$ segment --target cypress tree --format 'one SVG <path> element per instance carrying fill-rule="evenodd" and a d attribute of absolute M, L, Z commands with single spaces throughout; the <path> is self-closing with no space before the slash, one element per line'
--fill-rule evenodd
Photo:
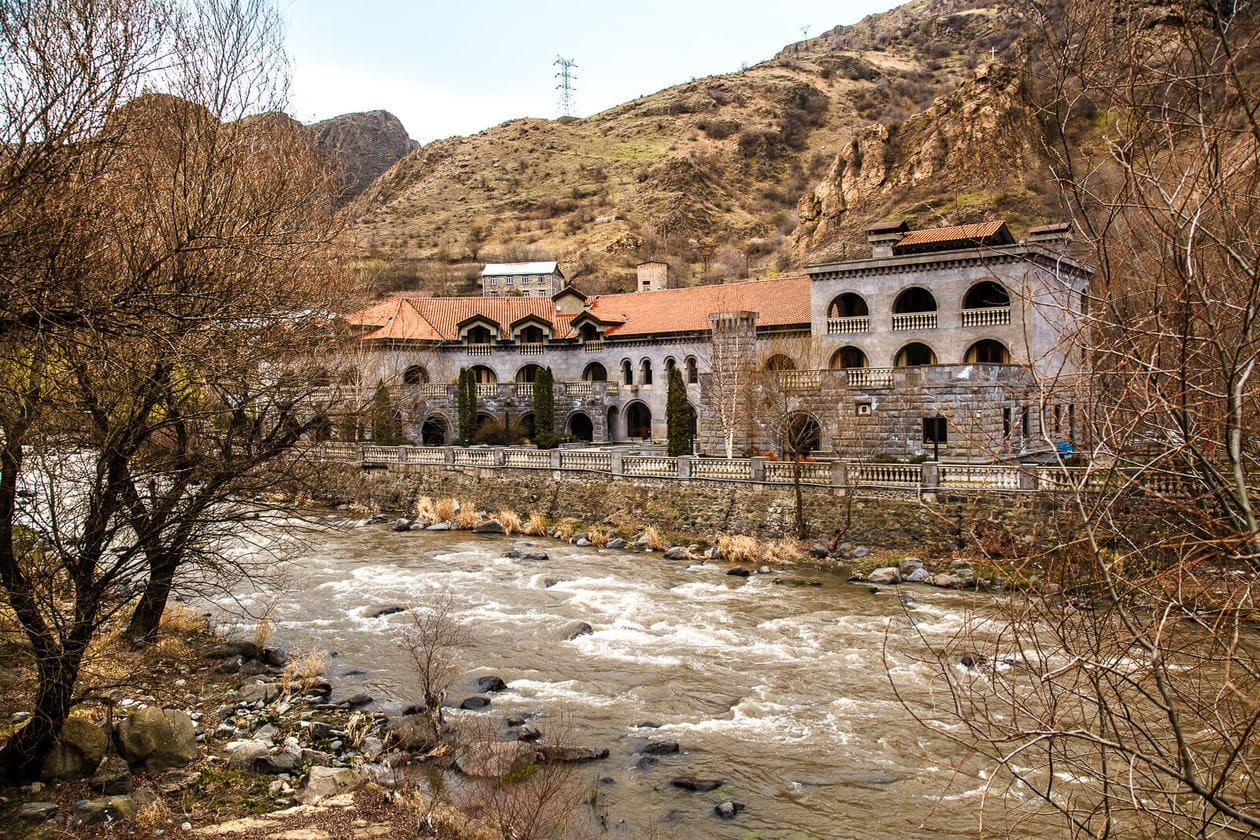
<path fill-rule="evenodd" d="M 549 367 L 539 372 L 535 380 L 533 392 L 534 434 L 535 444 L 540 448 L 553 448 L 557 442 L 557 437 L 554 431 L 555 420 L 554 413 L 554 377 Z"/>
<path fill-rule="evenodd" d="M 457 403 L 458 443 L 463 446 L 468 446 L 473 440 L 477 427 L 477 403 L 475 378 L 471 370 L 461 367 L 457 387 Z"/>
<path fill-rule="evenodd" d="M 387 389 L 379 379 L 373 397 L 371 412 L 372 434 L 373 443 L 377 445 L 388 446 L 396 445 L 399 441 L 395 431 L 395 418 L 391 400 Z"/>
<path fill-rule="evenodd" d="M 678 367 L 674 366 L 669 371 L 666 410 L 668 455 L 672 457 L 691 454 L 690 425 L 690 409 L 681 373 Z"/>

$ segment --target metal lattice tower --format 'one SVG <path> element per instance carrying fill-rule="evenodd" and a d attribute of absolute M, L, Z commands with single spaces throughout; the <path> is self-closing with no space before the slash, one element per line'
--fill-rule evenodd
<path fill-rule="evenodd" d="M 553 64 L 561 69 L 554 75 L 560 80 L 555 89 L 560 92 L 559 105 L 559 115 L 563 117 L 575 117 L 575 110 L 574 94 L 576 90 L 574 83 L 576 76 L 575 70 L 577 66 L 575 60 L 557 56 Z"/>

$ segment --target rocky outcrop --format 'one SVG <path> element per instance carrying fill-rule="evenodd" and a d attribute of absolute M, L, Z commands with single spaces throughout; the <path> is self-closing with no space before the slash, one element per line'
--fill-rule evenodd
<path fill-rule="evenodd" d="M 1043 135 L 1015 67 L 994 62 L 980 69 L 974 78 L 936 100 L 930 108 L 905 120 L 900 126 L 871 125 L 856 135 L 838 151 L 825 178 L 799 202 L 798 245 L 805 251 L 816 251 L 843 237 L 852 240 L 859 227 L 870 220 L 926 202 L 937 222 L 964 223 L 999 215 L 1011 207 L 1038 203 L 1024 185 L 1026 173 L 1043 168 L 1039 139 Z"/>
<path fill-rule="evenodd" d="M 386 111 L 378 110 L 368 112 L 345 114 L 307 127 L 313 133 L 318 150 L 338 165 L 343 173 L 341 201 L 348 201 L 359 195 L 374 180 L 418 146 L 409 136 L 405 128 L 396 116 Z"/>

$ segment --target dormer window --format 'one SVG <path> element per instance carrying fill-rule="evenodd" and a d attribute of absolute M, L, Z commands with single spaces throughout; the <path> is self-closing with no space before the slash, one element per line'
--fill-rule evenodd
<path fill-rule="evenodd" d="M 478 325 L 468 329 L 465 335 L 466 343 L 473 344 L 490 344 L 493 340 L 493 335 L 490 329 L 484 326 Z"/>

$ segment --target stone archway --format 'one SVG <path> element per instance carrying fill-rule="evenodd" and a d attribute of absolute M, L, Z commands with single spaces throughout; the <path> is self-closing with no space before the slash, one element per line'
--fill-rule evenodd
<path fill-rule="evenodd" d="M 650 409 L 642 401 L 636 401 L 629 404 L 626 408 L 626 437 L 648 438 L 652 437 L 652 417 Z"/>
<path fill-rule="evenodd" d="M 589 442 L 593 440 L 594 425 L 590 417 L 584 412 L 579 411 L 573 413 L 568 420 L 568 431 L 575 438 L 582 441 Z"/>

